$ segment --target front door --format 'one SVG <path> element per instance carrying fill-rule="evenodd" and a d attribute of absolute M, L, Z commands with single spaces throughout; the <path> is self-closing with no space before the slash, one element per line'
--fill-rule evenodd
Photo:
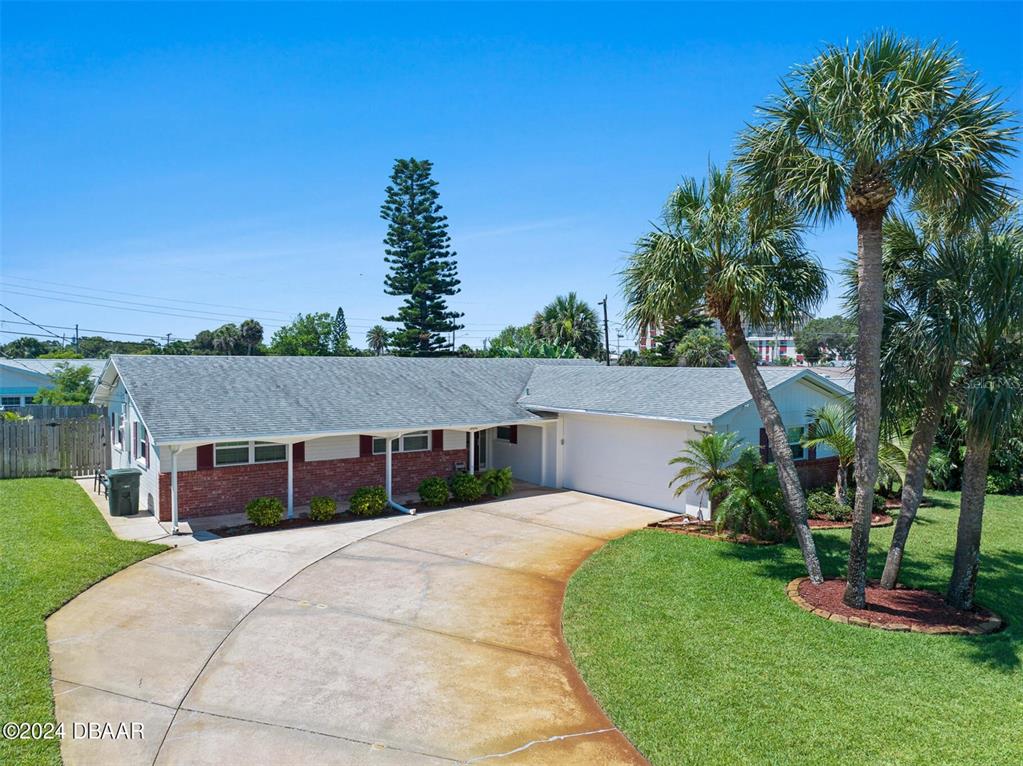
<path fill-rule="evenodd" d="M 473 432 L 474 444 L 474 450 L 477 470 L 482 470 L 487 468 L 487 445 L 486 430 Z"/>

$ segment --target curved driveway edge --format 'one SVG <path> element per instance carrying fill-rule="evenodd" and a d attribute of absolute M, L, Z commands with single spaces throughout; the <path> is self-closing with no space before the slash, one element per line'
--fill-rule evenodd
<path fill-rule="evenodd" d="M 143 721 L 144 740 L 64 740 L 61 751 L 67 764 L 285 763 L 392 764 L 477 762 L 587 764 L 645 762 L 593 701 L 572 664 L 560 632 L 561 603 L 567 578 L 603 542 L 669 514 L 574 492 L 545 492 L 415 517 L 395 517 L 216 540 L 169 551 L 123 570 L 80 595 L 48 620 L 57 719 L 63 721 Z"/>

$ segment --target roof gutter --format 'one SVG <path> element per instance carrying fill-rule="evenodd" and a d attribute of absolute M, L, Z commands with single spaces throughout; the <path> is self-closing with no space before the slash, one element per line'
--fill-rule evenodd
<path fill-rule="evenodd" d="M 228 441 L 262 441 L 295 442 L 328 437 L 360 435 L 389 436 L 417 431 L 447 430 L 462 431 L 480 430 L 504 425 L 541 424 L 542 418 L 534 416 L 528 418 L 473 424 L 418 425 L 399 428 L 393 427 L 352 429 L 340 431 L 300 432 L 249 434 L 224 434 L 190 438 L 153 439 L 153 443 L 158 446 L 166 446 L 177 445 L 185 447 Z"/>
<path fill-rule="evenodd" d="M 713 420 L 684 417 L 675 417 L 655 416 L 636 413 L 618 412 L 580 408 L 553 407 L 544 405 L 519 403 L 519 404 L 532 410 L 539 410 L 570 414 L 583 414 L 646 420 L 706 425 L 712 424 Z"/>

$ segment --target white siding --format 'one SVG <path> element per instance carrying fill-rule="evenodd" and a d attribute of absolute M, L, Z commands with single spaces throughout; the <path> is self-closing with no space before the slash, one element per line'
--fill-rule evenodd
<path fill-rule="evenodd" d="M 305 458 L 307 462 L 314 461 L 333 460 L 360 457 L 360 437 L 356 435 L 345 435 L 309 440 L 305 442 Z"/>
<path fill-rule="evenodd" d="M 465 449 L 467 445 L 466 432 L 454 430 L 444 430 L 443 435 L 443 449 L 448 450 Z"/>
<path fill-rule="evenodd" d="M 541 457 L 543 429 L 537 426 L 519 425 L 517 429 L 517 443 L 513 444 L 509 442 L 494 438 L 491 444 L 492 451 L 489 461 L 490 465 L 497 468 L 511 467 L 513 475 L 517 479 L 536 484 L 542 484 Z"/>
<path fill-rule="evenodd" d="M 563 419 L 563 487 L 675 512 L 706 516 L 708 506 L 706 495 L 688 489 L 683 496 L 676 497 L 669 483 L 678 469 L 667 462 L 679 453 L 688 441 L 699 436 L 690 424 L 629 418 L 588 415 L 564 414 Z"/>
<path fill-rule="evenodd" d="M 159 481 L 160 463 L 158 450 L 153 447 L 151 436 L 148 465 L 141 462 L 133 452 L 134 443 L 133 434 L 136 427 L 139 431 L 139 441 L 141 445 L 142 422 L 137 412 L 128 400 L 122 383 L 118 381 L 107 410 L 124 416 L 124 438 L 123 449 L 118 449 L 116 443 L 116 432 L 111 429 L 109 415 L 107 417 L 106 428 L 111 431 L 111 467 L 116 468 L 134 467 L 141 470 L 139 500 L 140 510 L 158 513 L 159 507 Z"/>

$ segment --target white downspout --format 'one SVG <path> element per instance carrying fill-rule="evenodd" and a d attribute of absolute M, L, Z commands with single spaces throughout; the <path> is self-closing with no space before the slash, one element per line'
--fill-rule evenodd
<path fill-rule="evenodd" d="M 287 469 L 287 518 L 290 519 L 294 518 L 294 482 L 293 459 L 293 443 L 286 443 Z"/>
<path fill-rule="evenodd" d="M 401 505 L 394 501 L 392 489 L 392 443 L 394 436 L 388 435 L 385 438 L 385 489 L 387 498 L 387 502 L 389 506 L 400 512 L 412 515 L 416 513 L 415 509 L 411 509 Z M 401 438 L 399 433 L 396 438 Z"/>
<path fill-rule="evenodd" d="M 171 455 L 171 506 L 172 526 L 171 535 L 179 535 L 178 494 L 178 484 L 177 457 L 179 449 L 175 444 L 169 447 Z"/>

